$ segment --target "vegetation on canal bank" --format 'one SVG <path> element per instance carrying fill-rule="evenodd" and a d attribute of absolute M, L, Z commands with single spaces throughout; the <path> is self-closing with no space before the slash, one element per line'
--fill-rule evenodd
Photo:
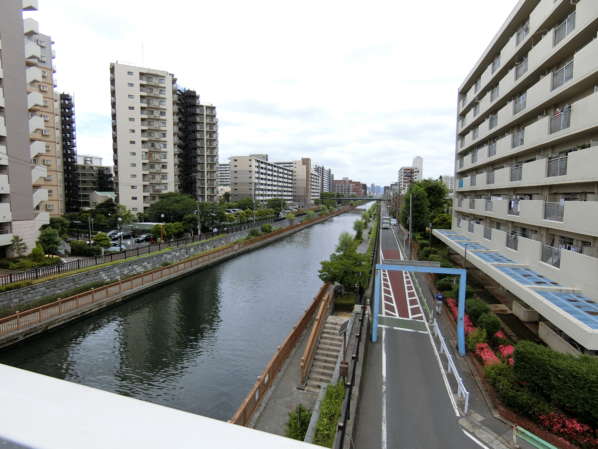
<path fill-rule="evenodd" d="M 314 444 L 331 448 L 334 442 L 337 428 L 337 423 L 341 413 L 341 409 L 345 393 L 345 387 L 342 381 L 334 385 L 332 384 L 328 386 L 325 396 L 320 406 L 320 415 L 316 426 L 316 430 L 314 440 Z"/>
<path fill-rule="evenodd" d="M 289 419 L 286 425 L 286 436 L 295 440 L 304 441 L 308 429 L 312 414 L 312 412 L 301 404 L 299 404 L 294 410 L 289 413 Z"/>

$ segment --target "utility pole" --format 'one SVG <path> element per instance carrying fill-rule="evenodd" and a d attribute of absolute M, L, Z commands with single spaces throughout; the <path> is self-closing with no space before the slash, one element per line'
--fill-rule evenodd
<path fill-rule="evenodd" d="M 413 191 L 410 195 L 410 199 L 409 220 L 409 258 L 412 259 L 412 203 Z"/>

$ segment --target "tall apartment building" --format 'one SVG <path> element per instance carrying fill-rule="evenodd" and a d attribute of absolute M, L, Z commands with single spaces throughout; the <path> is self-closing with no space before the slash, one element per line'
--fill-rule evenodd
<path fill-rule="evenodd" d="M 269 162 L 267 155 L 251 155 L 247 156 L 235 156 L 230 158 L 230 175 L 231 201 L 238 201 L 245 198 L 251 198 L 257 201 L 264 201 L 275 198 L 279 198 L 289 201 L 293 201 L 293 186 L 294 173 L 292 169 L 273 162 Z"/>
<path fill-rule="evenodd" d="M 439 179 L 447 188 L 447 189 L 450 193 L 454 192 L 455 188 L 455 177 L 451 175 L 440 175 Z"/>
<path fill-rule="evenodd" d="M 230 162 L 225 164 L 218 164 L 218 180 L 217 184 L 221 187 L 230 187 L 231 183 L 231 175 Z"/>
<path fill-rule="evenodd" d="M 60 115 L 61 137 L 64 184 L 65 212 L 75 212 L 79 210 L 77 174 L 76 131 L 74 105 L 73 96 L 62 92 L 59 96 L 60 106 Z"/>
<path fill-rule="evenodd" d="M 217 127 L 216 110 L 214 106 L 201 104 L 199 96 L 195 91 L 191 90 L 178 89 L 176 95 L 177 108 L 175 112 L 177 116 L 176 126 L 178 131 L 176 142 L 177 154 L 175 162 L 180 192 L 190 194 L 202 202 L 212 202 L 216 201 L 218 154 Z"/>
<path fill-rule="evenodd" d="M 594 0 L 565 1 L 545 0 L 521 0 L 459 89 L 457 145 L 455 158 L 457 181 L 452 231 L 436 231 L 436 235 L 461 255 L 467 250 L 467 259 L 514 295 L 512 311 L 524 321 L 538 322 L 539 336 L 552 347 L 567 352 L 598 351 L 598 166 L 598 30 L 598 3 Z"/>
<path fill-rule="evenodd" d="M 48 176 L 48 165 L 43 165 L 43 159 L 55 149 L 50 138 L 53 126 L 49 112 L 47 122 L 43 114 L 53 106 L 53 98 L 45 95 L 44 88 L 53 87 L 51 70 L 42 65 L 42 49 L 39 43 L 38 23 L 33 19 L 23 19 L 22 11 L 33 11 L 37 9 L 37 1 L 27 0 L 3 0 L 0 5 L 0 255 L 7 256 L 13 235 L 21 236 L 30 251 L 35 245 L 41 225 L 49 223 L 49 214 L 45 207 L 49 191 L 43 187 Z"/>
<path fill-rule="evenodd" d="M 303 158 L 300 160 L 292 161 L 276 162 L 276 164 L 289 169 L 293 171 L 293 201 L 302 207 L 308 207 L 313 205 L 315 200 L 320 198 L 321 186 L 320 181 L 320 177 L 317 172 L 312 166 L 311 158 Z"/>
<path fill-rule="evenodd" d="M 410 185 L 418 180 L 418 169 L 415 167 L 401 167 L 398 173 L 398 182 L 401 195 L 408 191 Z"/>
<path fill-rule="evenodd" d="M 413 159 L 412 166 L 416 169 L 415 174 L 415 181 L 421 181 L 423 178 L 423 159 L 421 156 L 417 156 Z"/>
<path fill-rule="evenodd" d="M 112 167 L 102 165 L 102 158 L 89 155 L 76 155 L 77 164 L 75 171 L 75 176 L 77 195 L 77 210 L 87 209 L 93 206 L 91 198 L 94 192 L 113 192 L 114 190 Z"/>
<path fill-rule="evenodd" d="M 319 165 L 315 165 L 314 168 L 318 175 L 320 179 L 320 191 L 323 193 L 327 193 L 332 192 L 333 188 L 333 175 L 331 169 Z"/>

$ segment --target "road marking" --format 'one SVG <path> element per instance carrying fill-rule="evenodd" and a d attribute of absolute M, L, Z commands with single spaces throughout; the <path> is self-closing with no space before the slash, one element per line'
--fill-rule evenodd
<path fill-rule="evenodd" d="M 411 332 L 415 333 L 428 334 L 428 331 L 424 331 L 412 329 L 398 327 L 383 325 L 379 325 L 380 328 L 395 330 L 402 331 Z"/>
<path fill-rule="evenodd" d="M 386 360 L 385 337 L 385 332 L 383 327 L 381 331 L 382 345 L 382 415 L 381 438 L 381 449 L 387 449 L 387 415 L 386 411 L 387 405 L 387 397 L 386 374 Z"/>
<path fill-rule="evenodd" d="M 474 436 L 467 431 L 463 429 L 462 429 L 466 436 L 468 437 L 481 447 L 485 449 L 490 449 L 489 446 L 486 445 Z"/>

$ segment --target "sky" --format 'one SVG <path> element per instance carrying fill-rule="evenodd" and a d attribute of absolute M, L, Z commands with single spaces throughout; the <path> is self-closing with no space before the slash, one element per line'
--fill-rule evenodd
<path fill-rule="evenodd" d="M 266 152 L 273 161 L 312 158 L 312 162 L 332 168 L 336 178 L 348 177 L 369 184 L 387 185 L 396 181 L 399 167 L 409 166 L 416 155 L 424 157 L 424 177 L 453 174 L 457 89 L 514 7 L 518 0 L 429 0 L 425 1 L 279 0 L 104 0 L 97 2 L 74 0 L 39 0 L 39 11 L 26 14 L 40 22 L 40 32 L 53 36 L 58 89 L 75 95 L 78 154 L 102 155 L 105 164 L 112 165 L 109 64 L 116 61 L 168 71 L 175 74 L 181 87 L 197 90 L 203 102 L 216 105 L 219 122 L 219 160 L 224 163 L 232 156 Z"/>

